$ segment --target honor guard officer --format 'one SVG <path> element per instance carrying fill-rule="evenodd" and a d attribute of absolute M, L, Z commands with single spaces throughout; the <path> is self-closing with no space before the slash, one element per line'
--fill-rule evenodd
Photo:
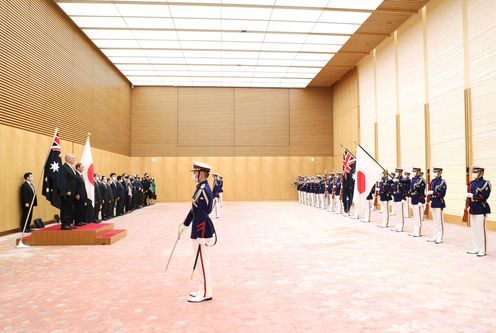
<path fill-rule="evenodd" d="M 389 214 L 389 201 L 391 200 L 392 186 L 392 181 L 388 179 L 388 171 L 384 170 L 382 179 L 379 183 L 379 196 L 382 214 L 383 214 L 382 223 L 378 227 L 384 228 L 388 227 L 390 215 Z"/>
<path fill-rule="evenodd" d="M 425 197 L 426 181 L 422 178 L 421 174 L 422 174 L 421 168 L 414 168 L 412 170 L 415 174 L 411 181 L 410 193 L 411 195 L 411 200 L 413 208 L 413 219 L 414 217 L 413 226 L 413 232 L 408 235 L 416 237 L 421 237 L 421 229 L 424 212 Z"/>
<path fill-rule="evenodd" d="M 434 242 L 438 244 L 442 243 L 444 228 L 443 213 L 443 209 L 446 207 L 444 198 L 446 194 L 447 188 L 446 181 L 442 177 L 442 168 L 433 167 L 434 178 L 431 182 L 430 186 L 431 190 L 427 191 L 427 195 L 430 195 L 430 204 L 433 218 L 434 222 L 434 234 L 432 238 L 426 241 L 430 242 Z"/>
<path fill-rule="evenodd" d="M 179 232 L 180 234 L 192 223 L 191 236 L 196 256 L 193 274 L 198 263 L 199 269 L 196 275 L 198 280 L 198 287 L 197 291 L 191 293 L 188 302 L 197 303 L 212 300 L 213 295 L 209 256 L 210 247 L 216 244 L 217 239 L 214 226 L 209 216 L 212 210 L 213 199 L 213 195 L 207 180 L 211 169 L 210 165 L 203 163 L 194 161 L 192 170 L 193 176 L 193 180 L 198 183 L 192 198 L 192 207 L 189 212 L 183 223 L 179 224 Z"/>
<path fill-rule="evenodd" d="M 487 201 L 491 192 L 491 185 L 489 181 L 483 178 L 484 174 L 484 168 L 475 165 L 472 170 L 475 175 L 474 179 L 470 184 L 470 192 L 465 195 L 466 198 L 470 199 L 470 221 L 472 232 L 472 238 L 473 248 L 469 251 L 466 252 L 470 254 L 475 254 L 480 257 L 485 256 L 487 251 L 485 227 L 486 215 L 491 213 L 490 207 Z"/>
<path fill-rule="evenodd" d="M 403 177 L 402 172 L 403 174 L 403 169 L 398 167 L 395 170 L 396 176 L 393 182 L 393 203 L 395 207 L 395 211 L 397 212 L 396 220 L 396 224 L 395 228 L 391 229 L 393 231 L 402 232 L 404 228 L 404 211 L 403 206 L 405 199 L 405 192 L 409 189 L 405 189 L 406 184 Z"/>

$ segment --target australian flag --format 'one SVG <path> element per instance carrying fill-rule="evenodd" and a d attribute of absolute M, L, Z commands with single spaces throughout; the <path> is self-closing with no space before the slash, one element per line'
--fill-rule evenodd
<path fill-rule="evenodd" d="M 344 211 L 347 213 L 349 212 L 353 199 L 354 187 L 355 181 L 356 161 L 356 157 L 352 154 L 345 148 L 343 156 L 343 172 L 342 195 L 342 199 Z"/>
<path fill-rule="evenodd" d="M 65 179 L 62 175 L 62 171 L 61 148 L 58 130 L 56 130 L 51 146 L 50 152 L 45 164 L 44 170 L 43 183 L 43 194 L 46 198 L 50 202 L 52 206 L 59 208 L 61 207 L 61 196 L 64 195 L 59 189 L 65 188 Z"/>

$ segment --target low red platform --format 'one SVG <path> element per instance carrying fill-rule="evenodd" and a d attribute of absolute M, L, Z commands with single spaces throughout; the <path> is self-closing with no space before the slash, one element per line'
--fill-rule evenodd
<path fill-rule="evenodd" d="M 127 235 L 127 230 L 119 229 L 114 230 L 114 224 L 110 223 L 104 223 L 100 224 L 90 224 L 79 227 L 73 230 L 61 230 L 59 224 L 33 231 L 30 235 L 23 237 L 23 243 L 29 245 L 35 246 L 42 245 L 109 245 L 114 243 L 123 238 Z M 20 238 L 16 240 L 18 245 Z"/>

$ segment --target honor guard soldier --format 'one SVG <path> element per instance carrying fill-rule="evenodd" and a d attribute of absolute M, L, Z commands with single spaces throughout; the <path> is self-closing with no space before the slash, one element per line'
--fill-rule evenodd
<path fill-rule="evenodd" d="M 415 174 L 411 181 L 411 185 L 410 190 L 411 200 L 413 208 L 413 232 L 408 235 L 416 237 L 421 237 L 421 229 L 424 212 L 426 181 L 422 178 L 421 174 L 422 174 L 421 168 L 414 168 L 412 170 Z"/>
<path fill-rule="evenodd" d="M 367 202 L 367 204 L 365 208 L 365 215 L 363 219 L 361 219 L 361 222 L 366 223 L 370 223 L 371 221 L 371 212 L 373 208 L 374 195 L 376 195 L 376 184 L 374 184 L 371 190 L 367 196 L 366 198 Z"/>
<path fill-rule="evenodd" d="M 388 227 L 390 215 L 389 214 L 389 202 L 392 198 L 391 199 L 392 187 L 392 181 L 388 177 L 388 171 L 384 170 L 382 178 L 379 183 L 379 196 L 381 208 L 381 211 L 383 215 L 382 222 L 378 227 L 384 228 Z"/>
<path fill-rule="evenodd" d="M 318 184 L 317 177 L 313 177 L 311 185 L 312 201 L 312 205 L 313 207 L 317 207 L 317 196 Z"/>
<path fill-rule="evenodd" d="M 475 165 L 472 170 L 475 175 L 474 179 L 470 184 L 470 192 L 465 195 L 466 198 L 470 199 L 470 221 L 472 232 L 472 238 L 473 248 L 469 251 L 466 252 L 470 254 L 475 254 L 480 257 L 485 256 L 487 251 L 485 225 L 487 214 L 491 213 L 490 207 L 487 201 L 491 192 L 491 185 L 489 181 L 483 178 L 484 174 L 484 168 Z"/>
<path fill-rule="evenodd" d="M 324 209 L 324 205 L 325 185 L 325 181 L 323 177 L 319 175 L 317 178 L 318 179 L 317 188 L 317 197 L 318 201 L 317 208 Z"/>
<path fill-rule="evenodd" d="M 219 198 L 219 202 L 221 209 L 223 206 L 223 176 L 219 174 L 218 176 L 219 180 L 218 190 Z"/>
<path fill-rule="evenodd" d="M 328 207 L 328 212 L 332 212 L 333 210 L 333 200 L 332 196 L 334 184 L 334 173 L 330 172 L 328 175 L 327 187 L 326 188 L 328 199 L 327 199 L 329 204 Z"/>
<path fill-rule="evenodd" d="M 447 187 L 446 181 L 442 177 L 442 168 L 433 167 L 434 178 L 431 182 L 430 186 L 431 190 L 427 191 L 427 195 L 431 196 L 430 197 L 430 204 L 433 218 L 434 222 L 434 236 L 430 239 L 426 241 L 430 242 L 434 242 L 438 244 L 442 243 L 444 228 L 443 213 L 443 209 L 446 207 L 444 198 L 446 194 Z"/>
<path fill-rule="evenodd" d="M 215 218 L 219 218 L 219 192 L 220 182 L 219 175 L 216 173 L 212 173 L 213 179 L 213 210 L 215 213 Z"/>
<path fill-rule="evenodd" d="M 339 171 L 335 176 L 334 193 L 333 211 L 338 214 L 341 214 L 342 209 L 341 208 L 341 200 L 342 182 L 342 178 L 341 180 L 342 175 Z"/>
<path fill-rule="evenodd" d="M 396 176 L 393 182 L 393 204 L 397 213 L 396 220 L 396 224 L 395 228 L 391 229 L 393 231 L 402 232 L 404 228 L 404 211 L 403 207 L 405 200 L 405 193 L 409 189 L 405 188 L 406 184 L 403 177 L 402 172 L 403 174 L 403 169 L 398 167 L 395 170 Z"/>
<path fill-rule="evenodd" d="M 406 190 L 404 209 L 404 217 L 406 218 L 410 218 L 410 213 L 409 209 L 410 205 L 410 189 L 411 185 L 410 172 L 405 171 L 404 174 L 404 179 Z"/>
<path fill-rule="evenodd" d="M 195 259 L 195 264 L 193 268 L 193 274 L 197 264 L 199 266 L 197 275 L 198 283 L 198 290 L 189 294 L 188 302 L 197 303 L 212 300 L 213 295 L 209 256 L 210 249 L 217 241 L 215 230 L 213 223 L 209 216 L 212 210 L 213 200 L 213 195 L 207 180 L 211 169 L 210 165 L 203 163 L 194 161 L 192 172 L 193 180 L 198 183 L 192 198 L 192 207 L 189 212 L 183 223 L 179 224 L 179 232 L 180 234 L 192 223 L 191 233 L 191 237 L 196 256 Z"/>

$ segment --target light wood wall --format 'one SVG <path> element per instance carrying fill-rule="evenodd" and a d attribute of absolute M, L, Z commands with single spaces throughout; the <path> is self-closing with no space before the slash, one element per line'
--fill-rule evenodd
<path fill-rule="evenodd" d="M 150 157 L 197 156 L 332 156 L 332 99 L 331 90 L 327 88 L 291 89 L 212 88 L 198 88 L 136 87 L 132 91 L 131 156 Z"/>
<path fill-rule="evenodd" d="M 496 28 L 493 17 L 496 10 L 496 2 L 488 0 L 433 0 L 421 11 L 404 24 L 392 35 L 361 61 L 358 67 L 360 112 L 360 142 L 372 152 L 378 152 L 378 158 L 385 167 L 393 168 L 397 161 L 405 170 L 418 165 L 425 169 L 439 166 L 444 168 L 444 177 L 448 184 L 446 215 L 450 221 L 460 221 L 464 206 L 465 180 L 465 167 L 467 163 L 481 164 L 486 167 L 486 178 L 495 181 L 496 169 L 496 150 L 493 145 L 496 138 L 496 114 L 494 110 L 496 96 L 493 92 L 496 82 L 495 44 Z M 465 115 L 466 105 L 472 106 L 471 121 L 471 137 L 465 137 Z M 496 207 L 496 195 L 489 199 L 490 206 Z M 465 90 L 471 91 L 471 98 L 464 100 Z M 465 145 L 472 140 L 473 149 Z M 377 133 L 372 129 L 377 121 Z M 489 218 L 495 220 L 494 213 Z M 335 108 L 336 115 L 341 111 Z M 374 134 L 379 139 L 373 140 Z M 395 116 L 399 119 L 393 122 Z"/>
<path fill-rule="evenodd" d="M 224 199 L 229 200 L 251 201 L 256 200 L 296 200 L 296 191 L 292 184 L 298 175 L 316 175 L 332 169 L 332 158 L 328 156 L 213 156 L 196 156 L 194 157 L 131 157 L 130 172 L 142 174 L 148 171 L 156 181 L 158 201 L 181 201 L 190 200 L 195 185 L 192 180 L 190 171 L 193 160 L 202 161 L 211 165 L 214 171 L 222 174 L 224 181 Z"/>
<path fill-rule="evenodd" d="M 50 136 L 57 125 L 63 137 L 74 142 L 83 143 L 87 132 L 92 132 L 93 146 L 129 156 L 130 148 L 130 104 L 131 88 L 129 83 L 52 0 L 0 1 L 0 124 L 11 126 Z"/>
<path fill-rule="evenodd" d="M 349 149 L 351 153 L 356 154 L 356 142 L 359 142 L 359 101 L 358 78 L 358 71 L 355 69 L 346 74 L 338 83 L 333 86 L 333 130 L 334 154 L 333 158 L 334 166 L 334 170 L 342 170 L 342 163 L 343 147 Z"/>
<path fill-rule="evenodd" d="M 25 172 L 32 172 L 34 177 L 34 185 L 38 186 L 43 172 L 44 163 L 51 144 L 52 137 L 0 124 L 0 149 L 3 161 L 0 165 L 0 176 L 2 180 L 2 186 L 0 186 L 0 233 L 19 228 L 21 215 L 20 198 L 20 187 L 24 181 L 23 176 Z M 130 157 L 94 148 L 92 150 L 94 162 L 95 172 L 108 175 L 111 171 L 120 172 L 127 172 L 130 168 Z M 45 221 L 53 220 L 54 214 L 59 214 L 58 210 L 50 205 L 48 201 L 41 194 L 41 185 L 37 187 L 38 195 L 38 207 L 34 207 L 33 218 L 41 218 Z M 66 140 L 61 136 L 62 155 L 72 152 L 76 154 L 77 159 L 81 157 L 83 146 Z"/>

